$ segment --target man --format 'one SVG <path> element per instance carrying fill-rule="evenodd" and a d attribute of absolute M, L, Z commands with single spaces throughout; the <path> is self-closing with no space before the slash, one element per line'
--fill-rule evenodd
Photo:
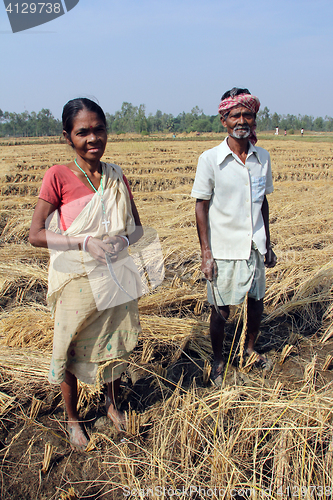
<path fill-rule="evenodd" d="M 219 111 L 222 124 L 227 130 L 228 136 L 220 145 L 204 152 L 199 159 L 192 194 L 196 199 L 196 219 L 202 257 L 201 269 L 208 281 L 208 301 L 213 305 L 210 320 L 210 332 L 214 358 L 211 376 L 216 385 L 221 385 L 224 366 L 222 351 L 224 336 L 224 324 L 229 315 L 229 306 L 242 303 L 248 292 L 247 355 L 253 354 L 255 340 L 258 334 L 263 308 L 263 299 L 265 291 L 265 265 L 272 268 L 276 263 L 276 257 L 270 246 L 269 219 L 269 212 L 266 194 L 273 192 L 271 167 L 269 152 L 256 146 L 256 117 L 260 104 L 259 100 L 246 89 L 233 88 L 222 96 Z M 268 359 L 257 353 L 257 364 L 265 368 Z"/>

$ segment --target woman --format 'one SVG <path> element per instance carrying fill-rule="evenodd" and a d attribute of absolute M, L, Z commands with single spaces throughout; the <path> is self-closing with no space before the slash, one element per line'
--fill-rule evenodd
<path fill-rule="evenodd" d="M 94 383 L 97 376 L 102 375 L 107 385 L 106 411 L 118 430 L 125 430 L 125 415 L 117 409 L 116 402 L 121 374 L 126 367 L 126 362 L 137 341 L 140 330 L 136 297 L 140 296 L 140 286 L 136 269 L 127 252 L 128 245 L 137 241 L 143 235 L 140 219 L 126 179 L 117 165 L 100 162 L 104 153 L 107 141 L 106 119 L 103 110 L 93 101 L 83 98 L 70 100 L 63 108 L 63 134 L 68 144 L 73 148 L 76 158 L 67 165 L 54 165 L 45 174 L 32 221 L 29 237 L 31 245 L 51 248 L 48 290 L 48 301 L 55 315 L 53 350 L 49 379 L 51 383 L 59 383 L 65 402 L 68 418 L 68 429 L 71 445 L 84 450 L 88 443 L 84 427 L 80 424 L 77 409 L 77 378 L 87 383 Z"/>

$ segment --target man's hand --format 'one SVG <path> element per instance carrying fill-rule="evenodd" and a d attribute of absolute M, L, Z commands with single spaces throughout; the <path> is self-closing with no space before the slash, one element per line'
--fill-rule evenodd
<path fill-rule="evenodd" d="M 266 267 L 271 268 L 275 266 L 277 262 L 277 258 L 271 247 L 269 246 L 265 255 L 265 260 L 264 262 Z"/>
<path fill-rule="evenodd" d="M 217 274 L 217 268 L 215 260 L 213 258 L 212 254 L 210 250 L 207 250 L 203 252 L 202 257 L 201 269 L 205 276 L 207 280 L 212 281 L 215 275 L 216 276 Z"/>

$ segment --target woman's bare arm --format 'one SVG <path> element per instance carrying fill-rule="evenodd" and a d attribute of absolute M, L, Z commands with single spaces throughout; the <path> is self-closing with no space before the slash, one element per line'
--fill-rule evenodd
<path fill-rule="evenodd" d="M 57 208 L 53 204 L 39 198 L 33 216 L 29 236 L 29 241 L 33 246 L 65 251 L 72 250 L 82 249 L 85 236 L 71 236 L 55 233 L 47 229 L 47 220 Z M 92 257 L 106 266 L 105 252 L 111 253 L 116 257 L 119 252 L 124 248 L 124 240 L 116 236 L 112 236 L 105 241 L 95 238 L 89 238 L 86 247 Z M 130 243 L 134 243 L 142 236 L 143 232 L 139 216 L 134 202 L 132 199 L 132 211 L 136 226 L 135 230 L 129 237 Z"/>
<path fill-rule="evenodd" d="M 142 225 L 140 219 L 134 200 L 132 198 L 131 203 L 131 207 L 136 227 L 134 232 L 130 235 L 128 237 L 130 244 L 132 244 L 136 242 L 142 237 L 143 233 Z"/>
<path fill-rule="evenodd" d="M 33 246 L 65 251 L 70 250 L 78 250 L 83 248 L 85 236 L 72 236 L 64 235 L 47 230 L 47 220 L 56 209 L 55 206 L 44 200 L 40 199 L 39 198 L 33 215 L 29 236 L 29 241 Z M 106 265 L 105 252 L 118 253 L 114 247 L 110 247 L 108 243 L 102 241 L 96 238 L 90 238 L 86 244 L 86 248 L 94 259 Z M 117 238 L 118 247 L 123 247 L 120 238 Z"/>
<path fill-rule="evenodd" d="M 46 201 L 39 198 L 33 215 L 29 235 L 29 241 L 33 246 L 38 247 L 50 248 L 60 250 L 79 249 L 79 244 L 83 245 L 84 237 L 79 238 L 73 237 L 67 237 L 57 233 L 47 230 L 47 221 L 55 211 L 57 207 Z"/>

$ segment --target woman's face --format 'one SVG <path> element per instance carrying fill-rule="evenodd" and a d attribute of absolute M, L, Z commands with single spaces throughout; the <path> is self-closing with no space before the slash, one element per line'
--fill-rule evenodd
<path fill-rule="evenodd" d="M 73 146 L 78 156 L 89 162 L 89 161 L 100 160 L 104 153 L 107 141 L 107 133 L 106 128 L 103 122 L 96 113 L 83 109 L 76 116 L 73 121 L 73 126 L 69 139 L 67 133 L 66 136 L 67 142 L 72 146 Z"/>

